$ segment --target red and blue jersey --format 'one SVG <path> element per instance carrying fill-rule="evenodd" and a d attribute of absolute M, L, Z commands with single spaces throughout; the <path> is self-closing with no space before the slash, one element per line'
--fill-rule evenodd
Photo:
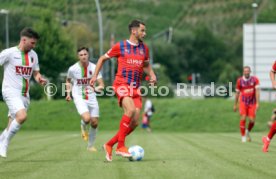
<path fill-rule="evenodd" d="M 258 78 L 254 76 L 251 76 L 247 79 L 243 77 L 241 77 L 237 80 L 236 87 L 236 91 L 239 92 L 240 92 L 240 102 L 242 102 L 246 105 L 252 105 L 256 104 L 256 88 L 260 87 L 259 86 L 259 80 Z"/>
<path fill-rule="evenodd" d="M 127 85 L 135 87 L 139 87 L 140 85 L 141 80 L 143 72 L 144 63 L 145 61 L 149 61 L 149 52 L 148 48 L 145 44 L 141 42 L 138 44 L 134 44 L 127 40 L 126 40 L 116 43 L 105 55 L 110 58 L 115 57 L 116 57 L 118 62 L 118 68 L 115 80 L 114 81 L 114 85 Z"/>

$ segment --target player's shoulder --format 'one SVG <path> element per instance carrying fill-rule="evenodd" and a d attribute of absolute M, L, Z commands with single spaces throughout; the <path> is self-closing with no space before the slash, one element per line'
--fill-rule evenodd
<path fill-rule="evenodd" d="M 243 80 L 243 76 L 241 76 L 237 78 L 237 82 L 241 82 L 239 81 Z"/>
<path fill-rule="evenodd" d="M 255 81 L 259 81 L 259 78 L 256 76 L 252 76 L 252 77 Z"/>
<path fill-rule="evenodd" d="M 111 47 L 115 48 L 113 47 L 119 47 L 125 44 L 126 40 L 122 40 L 117 42 Z"/>
<path fill-rule="evenodd" d="M 30 54 L 36 56 L 37 56 L 37 54 L 32 48 L 29 53 Z"/>
<path fill-rule="evenodd" d="M 20 50 L 16 47 L 11 47 L 6 49 L 5 49 L 0 53 L 11 54 L 19 51 Z"/>
<path fill-rule="evenodd" d="M 89 66 L 92 67 L 96 67 L 96 63 L 95 65 L 94 63 L 89 61 Z"/>
<path fill-rule="evenodd" d="M 148 47 L 146 43 L 142 42 L 139 43 L 142 45 L 147 49 L 148 49 Z"/>
<path fill-rule="evenodd" d="M 69 69 L 70 71 L 74 71 L 79 69 L 80 68 L 79 63 L 80 62 L 76 62 L 76 63 L 70 66 Z"/>

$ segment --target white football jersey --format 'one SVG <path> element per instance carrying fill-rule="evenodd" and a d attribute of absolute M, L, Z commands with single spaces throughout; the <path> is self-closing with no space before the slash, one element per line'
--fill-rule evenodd
<path fill-rule="evenodd" d="M 87 67 L 82 67 L 79 62 L 77 62 L 69 68 L 67 76 L 67 78 L 71 79 L 71 80 L 73 84 L 72 90 L 72 94 L 73 98 L 81 98 L 87 100 L 94 100 L 96 99 L 96 95 L 93 89 L 90 85 L 90 80 L 93 75 L 95 71 L 96 65 L 90 62 L 89 63 Z M 100 72 L 97 77 L 97 79 L 103 78 Z"/>
<path fill-rule="evenodd" d="M 13 47 L 3 50 L 0 54 L 0 65 L 4 67 L 4 77 L 2 85 L 2 92 L 9 92 L 17 94 L 21 94 L 24 96 L 29 96 L 29 82 L 32 75 L 33 71 L 39 71 L 39 68 L 38 57 L 35 51 L 32 50 L 28 52 L 23 52 L 16 46 L 17 47 Z"/>

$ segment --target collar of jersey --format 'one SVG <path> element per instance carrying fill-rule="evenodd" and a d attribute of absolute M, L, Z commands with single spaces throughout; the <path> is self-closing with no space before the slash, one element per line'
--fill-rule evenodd
<path fill-rule="evenodd" d="M 128 43 L 134 46 L 138 46 L 139 44 L 140 43 L 136 44 L 128 40 L 126 40 Z"/>

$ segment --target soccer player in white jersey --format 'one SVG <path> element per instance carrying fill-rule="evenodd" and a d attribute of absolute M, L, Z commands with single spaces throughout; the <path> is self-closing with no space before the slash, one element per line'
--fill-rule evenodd
<path fill-rule="evenodd" d="M 39 34 L 30 28 L 24 28 L 20 33 L 20 41 L 18 46 L 13 47 L 3 50 L 0 54 L 0 65 L 4 67 L 4 76 L 2 86 L 2 92 L 3 98 L 7 105 L 9 110 L 9 117 L 11 120 L 6 128 L 2 133 L 0 137 L 0 157 L 7 157 L 7 151 L 9 143 L 12 138 L 18 131 L 27 118 L 27 110 L 30 103 L 29 90 L 30 79 L 32 75 L 37 82 L 42 85 L 46 85 L 46 80 L 40 75 L 39 68 L 38 57 L 36 53 L 33 49 L 35 46 L 39 38 Z"/>
<path fill-rule="evenodd" d="M 69 68 L 66 81 L 66 87 L 67 93 L 66 100 L 69 101 L 71 100 L 70 91 L 72 92 L 73 99 L 78 112 L 82 118 L 81 123 L 82 136 L 85 140 L 86 135 L 88 135 L 88 143 L 87 150 L 93 152 L 98 150 L 94 146 L 97 130 L 99 114 L 99 108 L 95 92 L 100 92 L 104 87 L 104 83 L 102 79 L 102 75 L 100 74 L 98 75 L 97 80 L 98 86 L 94 88 L 89 85 L 89 81 L 94 73 L 96 65 L 90 62 L 89 61 L 89 49 L 86 47 L 82 47 L 78 49 L 78 56 L 79 62 L 76 63 Z M 90 123 L 89 135 L 86 128 L 86 127 Z M 71 89 L 71 82 L 73 83 L 73 87 Z"/>

